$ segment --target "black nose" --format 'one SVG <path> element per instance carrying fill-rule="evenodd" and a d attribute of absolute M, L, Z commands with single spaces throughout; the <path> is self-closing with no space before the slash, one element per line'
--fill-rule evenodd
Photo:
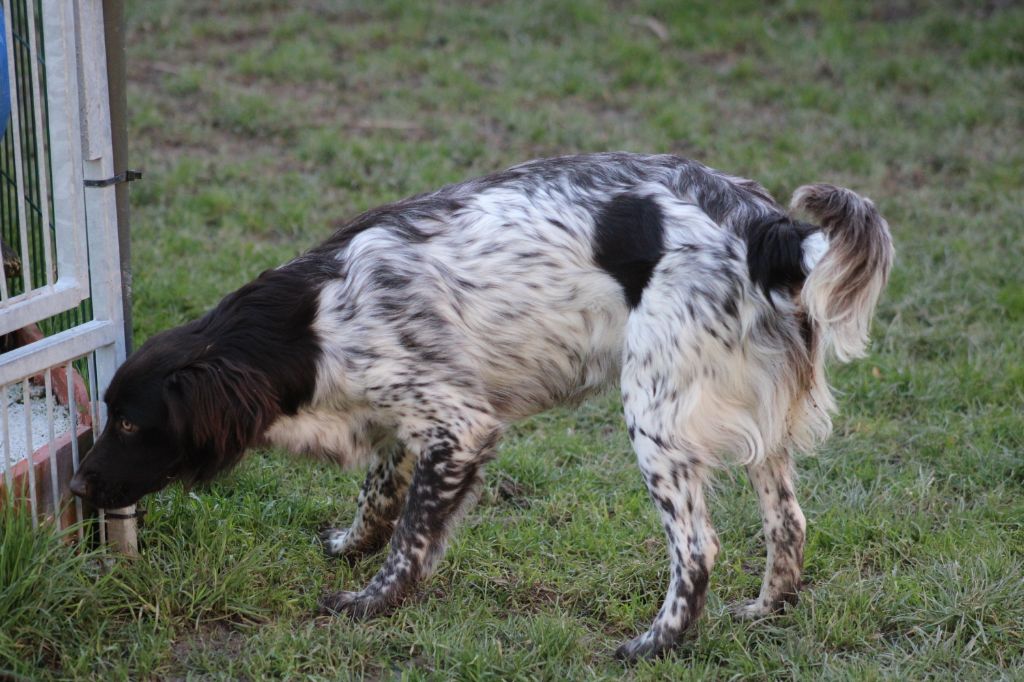
<path fill-rule="evenodd" d="M 71 492 L 77 496 L 83 498 L 89 497 L 90 485 L 80 471 L 72 479 L 69 485 Z"/>

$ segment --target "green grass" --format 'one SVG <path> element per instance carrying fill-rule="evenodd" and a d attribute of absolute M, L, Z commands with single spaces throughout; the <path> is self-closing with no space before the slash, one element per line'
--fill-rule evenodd
<path fill-rule="evenodd" d="M 321 592 L 358 586 L 372 576 L 381 556 L 350 565 L 322 557 L 314 538 L 320 524 L 350 521 L 361 476 L 274 453 L 256 452 L 228 478 L 190 494 L 175 487 L 148 499 L 141 558 L 99 571 L 101 554 L 81 554 L 8 514 L 0 518 L 0 670 L 29 678 L 608 679 L 620 678 L 1020 679 L 1024 668 L 1024 247 L 1024 8 L 1002 2 L 716 2 L 556 0 L 533 3 L 286 3 L 234 0 L 218 3 L 141 0 L 129 3 L 131 159 L 147 176 L 132 186 L 136 340 L 199 315 L 231 289 L 319 241 L 336 223 L 368 207 L 537 156 L 610 149 L 678 153 L 762 182 L 783 199 L 800 183 L 832 180 L 870 194 L 890 220 L 900 253 L 877 319 L 871 357 L 832 372 L 841 406 L 834 437 L 817 456 L 800 461 L 800 495 L 809 523 L 806 586 L 799 606 L 768 622 L 742 623 L 728 617 L 726 604 L 757 593 L 764 553 L 756 502 L 740 471 L 719 475 L 711 511 L 723 545 L 705 616 L 674 654 L 627 669 L 610 659 L 615 646 L 650 623 L 668 579 L 663 537 L 633 461 L 614 396 L 514 426 L 489 470 L 485 499 L 464 523 L 437 575 L 395 615 L 365 624 L 313 616 Z M 668 30 L 662 42 L 646 17 Z"/>

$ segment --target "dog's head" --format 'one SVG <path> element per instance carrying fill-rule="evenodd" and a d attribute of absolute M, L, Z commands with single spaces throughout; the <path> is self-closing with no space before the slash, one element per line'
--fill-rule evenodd
<path fill-rule="evenodd" d="M 101 508 L 124 507 L 178 479 L 188 484 L 207 480 L 236 464 L 247 448 L 259 439 L 277 415 L 276 401 L 265 377 L 229 351 L 206 339 L 193 323 L 153 336 L 117 370 L 104 396 L 107 409 L 107 423 L 70 484 L 72 492 Z"/>

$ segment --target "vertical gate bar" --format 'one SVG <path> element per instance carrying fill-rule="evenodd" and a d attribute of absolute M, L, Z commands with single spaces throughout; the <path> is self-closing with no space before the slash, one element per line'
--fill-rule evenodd
<path fill-rule="evenodd" d="M 3 431 L 4 466 L 5 482 L 8 493 L 13 498 L 14 491 L 13 484 L 12 462 L 10 438 L 10 431 L 11 425 L 9 420 L 8 401 L 8 391 L 9 385 L 0 385 L 3 397 L 0 409 L 0 419 L 2 419 Z"/>
<path fill-rule="evenodd" d="M 22 380 L 22 395 L 24 407 L 24 423 L 26 434 L 26 457 L 31 515 L 33 528 L 38 527 L 38 510 L 35 471 L 33 459 L 33 435 L 32 431 L 30 387 L 28 378 Z"/>
<path fill-rule="evenodd" d="M 8 21 L 4 21 L 7 46 L 9 88 L 11 97 L 11 134 L 14 152 L 15 180 L 17 198 L 18 220 L 21 241 L 22 261 L 22 277 L 24 284 L 24 293 L 28 293 L 33 288 L 31 274 L 31 261 L 29 247 L 29 239 L 24 202 L 24 171 L 22 163 L 21 128 L 14 45 L 13 26 L 13 17 L 10 0 L 4 0 L 4 11 Z"/>
<path fill-rule="evenodd" d="M 9 182 L 5 179 L 0 179 L 0 191 L 3 195 L 3 203 L 4 213 L 2 217 L 6 225 L 16 225 L 15 204 Z M 11 174 L 7 173 L 8 167 L 12 160 L 13 156 L 13 148 L 11 145 L 11 136 L 5 134 L 0 140 L 0 144 L 4 149 L 3 158 L 5 165 L 0 169 L 7 177 L 11 177 Z M 4 283 L 6 289 L 6 274 L 5 272 Z M 8 290 L 8 297 L 12 294 Z M 9 245 L 13 249 L 13 246 Z"/>
<path fill-rule="evenodd" d="M 6 267 L 3 262 L 3 258 L 0 258 L 0 302 L 7 300 L 9 296 L 6 281 L 7 278 Z"/>
<path fill-rule="evenodd" d="M 16 189 L 13 185 L 15 175 L 13 163 L 14 147 L 13 135 L 5 134 L 0 142 L 4 150 L 3 157 L 4 165 L 2 169 L 4 176 L 2 191 L 4 195 L 4 216 L 5 224 L 13 228 L 17 226 Z M 11 231 L 11 242 L 9 246 L 14 250 L 15 231 Z M 17 290 L 16 284 L 12 289 Z"/>
<path fill-rule="evenodd" d="M 85 0 L 75 5 L 78 11 L 81 67 L 79 94 L 81 101 L 81 110 L 89 114 L 83 120 L 83 156 L 85 175 L 88 179 L 103 179 L 115 175 L 112 154 L 102 4 L 101 0 Z M 118 244 L 115 185 L 86 190 L 87 239 L 92 300 L 94 317 L 112 321 L 117 328 L 123 329 L 124 320 Z M 95 367 L 100 386 L 105 386 L 125 357 L 125 337 L 120 333 L 112 345 L 98 348 L 95 353 Z"/>
<path fill-rule="evenodd" d="M 69 416 L 71 439 L 72 471 L 77 474 L 79 467 L 79 460 L 80 456 L 78 438 L 78 408 L 74 388 L 74 378 L 73 361 L 68 361 L 65 366 L 65 371 L 67 390 L 67 403 L 69 410 Z M 77 524 L 79 540 L 83 539 L 83 530 L 82 525 L 83 517 L 82 502 L 79 497 L 73 495 L 75 508 L 75 520 Z"/>
<path fill-rule="evenodd" d="M 4 301 L 10 297 L 6 280 L 7 280 L 6 266 L 0 261 L 0 301 Z M 7 225 L 13 225 L 10 215 L 10 201 L 2 201 L 6 215 L 2 216 Z M 7 193 L 7 183 L 0 179 L 3 186 L 0 190 L 4 195 L 5 200 Z M 5 160 L 9 160 L 10 156 L 4 156 Z M 3 236 L 1 232 L 0 236 Z"/>
<path fill-rule="evenodd" d="M 22 123 L 20 141 L 23 164 L 22 170 L 24 179 L 23 198 L 26 204 L 26 219 L 29 232 L 32 269 L 28 274 L 32 279 L 31 287 L 37 289 L 45 285 L 45 279 L 40 277 L 41 273 L 36 272 L 40 263 L 41 235 L 34 227 L 34 206 L 33 202 L 35 175 L 32 171 L 34 160 L 34 151 L 32 122 L 34 118 L 33 113 L 34 108 L 31 93 L 30 78 L 23 76 L 16 81 L 20 105 L 19 114 Z M 23 38 L 17 44 L 15 54 L 21 61 L 15 65 L 16 70 L 25 75 L 32 66 L 26 57 L 28 24 L 26 2 L 14 2 L 14 7 L 18 14 L 18 22 L 16 29 Z"/>
<path fill-rule="evenodd" d="M 46 149 L 43 143 L 44 133 L 42 110 L 42 101 L 39 82 L 39 65 L 36 34 L 37 30 L 34 7 L 35 3 L 31 0 L 26 0 L 28 24 L 29 62 L 30 66 L 32 93 L 32 101 L 36 103 L 34 107 L 36 137 L 35 135 L 39 198 L 40 220 L 44 246 L 44 260 L 46 271 L 46 284 L 50 286 L 54 284 L 52 261 L 52 241 L 50 233 L 49 212 L 50 208 L 46 176 L 46 165 L 43 161 Z"/>
<path fill-rule="evenodd" d="M 104 179 L 115 175 L 112 147 L 102 4 L 101 0 L 85 0 L 76 4 L 80 26 L 80 52 L 82 64 L 79 92 L 83 110 L 89 114 L 82 122 L 85 133 L 83 148 L 85 175 L 88 179 Z M 89 258 L 92 301 L 94 316 L 109 320 L 123 330 L 124 310 L 122 303 L 121 263 L 119 256 L 118 222 L 115 185 L 86 190 L 87 239 Z M 112 346 L 98 349 L 96 354 L 97 370 L 104 386 L 111 379 L 115 370 L 125 358 L 125 337 L 120 334 Z"/>
<path fill-rule="evenodd" d="M 99 396 L 98 392 L 99 390 L 96 381 L 96 372 L 94 358 L 94 353 L 90 353 L 87 357 L 87 366 L 89 378 L 90 396 L 90 406 L 94 436 L 99 431 L 102 424 L 98 410 Z"/>
<path fill-rule="evenodd" d="M 100 431 L 103 423 L 100 419 L 99 406 L 99 389 L 96 381 L 95 352 L 87 354 L 87 367 L 89 378 L 90 406 L 92 421 L 93 437 L 95 442 L 96 436 Z M 106 523 L 104 510 L 100 508 L 98 514 L 99 540 L 104 546 L 107 542 Z"/>
<path fill-rule="evenodd" d="M 109 99 L 112 159 L 116 172 L 124 172 L 128 167 L 126 62 L 124 0 L 103 0 L 103 28 L 107 66 L 107 84 Z M 122 293 L 122 302 L 125 336 L 126 354 L 131 354 L 133 347 L 131 247 L 129 188 L 127 182 L 115 185 L 115 195 Z"/>
<path fill-rule="evenodd" d="M 52 177 L 61 179 L 52 186 L 53 222 L 56 235 L 58 282 L 67 278 L 83 289 L 88 288 L 88 260 L 82 159 L 83 115 L 80 110 L 78 61 L 79 54 L 75 15 L 76 2 L 46 2 L 42 16 L 44 52 L 46 63 L 45 79 L 50 149 L 49 161 Z"/>
<path fill-rule="evenodd" d="M 60 510 L 60 491 L 58 473 L 57 451 L 55 447 L 54 400 L 51 369 L 47 368 L 44 373 L 44 385 L 47 413 L 48 458 L 50 473 L 51 494 L 55 526 L 60 531 L 62 524 Z"/>

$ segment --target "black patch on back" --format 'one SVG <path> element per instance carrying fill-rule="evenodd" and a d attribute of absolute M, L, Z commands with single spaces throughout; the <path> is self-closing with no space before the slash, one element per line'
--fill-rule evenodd
<path fill-rule="evenodd" d="M 597 217 L 595 225 L 595 258 L 597 265 L 610 274 L 622 287 L 630 308 L 635 308 L 639 305 L 643 292 L 654 270 L 664 253 L 664 232 L 662 212 L 653 199 L 629 194 L 621 194 L 604 206 Z"/>
<path fill-rule="evenodd" d="M 810 235 L 820 229 L 818 226 L 793 220 L 783 215 L 776 214 L 765 216 L 749 225 L 745 236 L 747 244 L 747 263 L 751 281 L 763 290 L 766 296 L 771 289 L 793 289 L 802 285 L 806 277 L 802 264 L 803 258 L 802 242 Z"/>

